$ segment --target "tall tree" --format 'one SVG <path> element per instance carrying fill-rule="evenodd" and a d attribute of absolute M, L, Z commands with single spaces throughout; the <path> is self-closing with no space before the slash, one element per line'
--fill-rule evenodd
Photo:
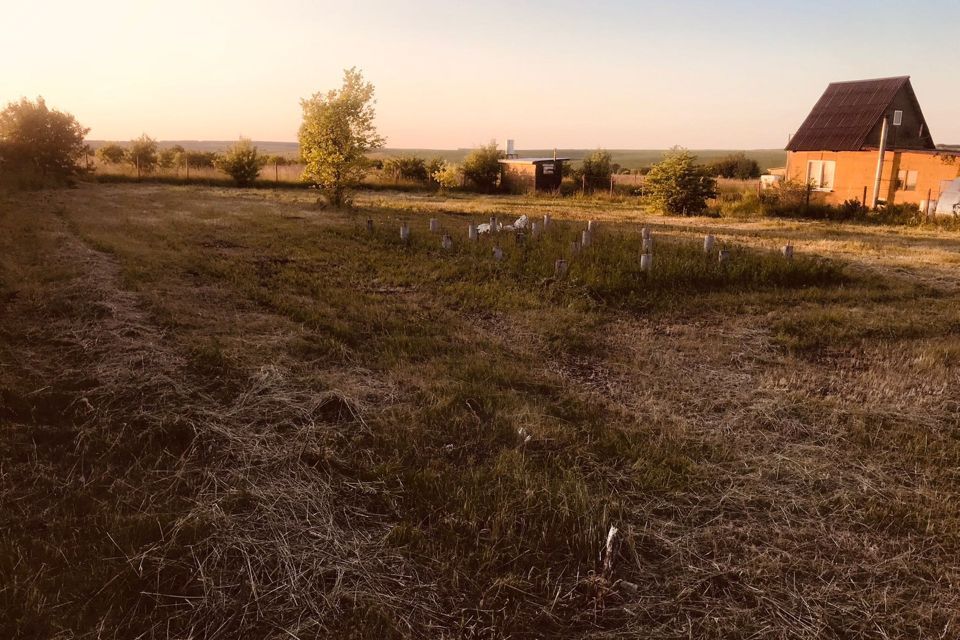
<path fill-rule="evenodd" d="M 314 95 L 301 101 L 303 112 L 303 120 L 299 133 L 300 148 L 305 164 L 303 178 L 322 190 L 332 205 L 338 207 L 344 204 L 351 189 L 361 182 L 365 172 L 367 152 L 381 146 L 385 140 L 377 132 L 374 123 L 375 114 L 374 86 L 364 80 L 362 73 L 355 68 L 345 70 L 341 88 Z"/>
<path fill-rule="evenodd" d="M 85 157 L 84 138 L 89 129 L 82 127 L 71 114 L 48 108 L 43 98 L 39 96 L 35 102 L 23 98 L 17 103 L 9 103 L 0 114 L 0 147 L 3 151 L 5 165 L 11 169 L 33 171 L 41 177 L 51 176 L 61 178 L 76 174 L 82 170 L 81 161 Z"/>

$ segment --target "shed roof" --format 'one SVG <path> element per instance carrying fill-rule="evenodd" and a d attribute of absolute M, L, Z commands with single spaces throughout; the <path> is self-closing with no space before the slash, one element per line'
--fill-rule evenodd
<path fill-rule="evenodd" d="M 567 161 L 571 158 L 561 157 L 532 157 L 528 158 L 509 158 L 501 159 L 498 161 L 502 163 L 519 164 L 535 164 L 544 162 L 563 161 Z"/>
<path fill-rule="evenodd" d="M 899 92 L 906 88 L 919 114 L 919 107 L 908 76 L 830 83 L 825 91 L 787 146 L 788 151 L 859 151 L 864 147 L 870 133 L 888 110 Z"/>

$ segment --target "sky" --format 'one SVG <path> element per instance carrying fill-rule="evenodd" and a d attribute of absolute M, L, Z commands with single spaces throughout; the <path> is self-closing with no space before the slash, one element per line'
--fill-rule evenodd
<path fill-rule="evenodd" d="M 344 68 L 357 66 L 376 87 L 377 126 L 389 147 L 451 149 L 514 138 L 518 148 L 654 149 L 670 147 L 743 149 L 783 147 L 830 81 L 910 75 L 936 143 L 960 143 L 960 96 L 955 39 L 960 17 L 959 0 L 857 0 L 769 2 L 691 0 L 574 2 L 570 0 L 457 2 L 452 0 L 339 2 L 279 0 L 184 1 L 106 0 L 0 0 L 0 103 L 43 95 L 48 105 L 74 114 L 94 139 L 127 140 L 145 133 L 158 140 L 228 140 L 243 136 L 256 140 L 295 141 L 301 118 L 300 99 L 339 86 Z"/>

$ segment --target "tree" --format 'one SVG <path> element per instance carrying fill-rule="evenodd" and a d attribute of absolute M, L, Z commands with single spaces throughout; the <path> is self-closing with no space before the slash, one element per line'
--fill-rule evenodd
<path fill-rule="evenodd" d="M 442 165 L 431 174 L 431 178 L 443 188 L 454 188 L 462 186 L 464 178 L 462 167 L 456 164 L 452 163 L 443 162 Z"/>
<path fill-rule="evenodd" d="M 679 147 L 675 147 L 665 154 L 662 160 L 651 168 L 646 179 L 646 189 L 654 203 L 664 212 L 673 214 L 694 215 L 702 212 L 706 207 L 706 199 L 716 197 L 716 180 L 701 166 L 697 164 L 695 155 Z"/>
<path fill-rule="evenodd" d="M 121 145 L 114 143 L 110 143 L 97 149 L 96 156 L 101 162 L 108 164 L 119 164 L 124 161 L 125 154 L 125 150 Z"/>
<path fill-rule="evenodd" d="M 723 178 L 744 180 L 760 178 L 761 173 L 761 169 L 758 163 L 754 160 L 747 157 L 744 153 L 740 153 L 728 155 L 714 162 L 709 165 L 709 173 L 714 176 Z"/>
<path fill-rule="evenodd" d="M 598 149 L 583 159 L 580 167 L 575 176 L 579 180 L 589 188 L 605 187 L 609 185 L 610 177 L 613 172 L 612 156 L 608 151 Z"/>
<path fill-rule="evenodd" d="M 404 155 L 388 158 L 383 163 L 383 170 L 398 179 L 414 180 L 424 182 L 428 179 L 429 175 L 425 159 L 421 157 L 411 155 L 409 156 Z"/>
<path fill-rule="evenodd" d="M 434 157 L 427 162 L 426 167 L 428 178 L 434 182 L 438 182 L 435 176 L 439 173 L 443 171 L 447 163 L 442 157 Z"/>
<path fill-rule="evenodd" d="M 136 168 L 138 180 L 142 174 L 151 172 L 157 163 L 157 142 L 145 134 L 131 141 L 126 153 L 127 161 Z"/>
<path fill-rule="evenodd" d="M 499 150 L 495 141 L 491 141 L 488 145 L 482 146 L 472 151 L 463 162 L 462 171 L 465 179 L 471 183 L 473 187 L 482 191 L 492 191 L 497 185 L 500 174 L 500 165 L 499 160 L 506 156 Z"/>
<path fill-rule="evenodd" d="M 303 177 L 322 190 L 333 206 L 339 207 L 345 203 L 349 190 L 359 184 L 365 175 L 366 153 L 381 146 L 384 140 L 375 129 L 374 88 L 371 83 L 365 82 L 361 72 L 354 68 L 345 70 L 341 88 L 314 95 L 301 101 L 303 118 L 299 133 L 300 150 L 305 162 Z"/>
<path fill-rule="evenodd" d="M 43 98 L 39 96 L 34 103 L 24 98 L 17 103 L 9 103 L 0 114 L 0 147 L 5 167 L 22 171 L 34 172 L 41 177 L 65 178 L 82 171 L 81 161 L 85 155 L 84 138 L 90 129 L 82 127 L 71 114 L 47 108 Z"/>
<path fill-rule="evenodd" d="M 218 157 L 215 163 L 216 167 L 230 175 L 240 188 L 252 185 L 266 161 L 265 157 L 259 154 L 257 147 L 248 139 L 242 138 L 234 144 L 222 155 Z"/>
<path fill-rule="evenodd" d="M 178 163 L 180 156 L 178 151 L 171 147 L 172 148 L 165 148 L 159 151 L 157 158 L 157 163 L 160 168 L 165 169 L 169 169 L 175 167 Z"/>
<path fill-rule="evenodd" d="M 189 167 L 200 168 L 214 168 L 217 157 L 216 152 L 206 152 L 186 151 L 184 154 L 185 160 Z"/>

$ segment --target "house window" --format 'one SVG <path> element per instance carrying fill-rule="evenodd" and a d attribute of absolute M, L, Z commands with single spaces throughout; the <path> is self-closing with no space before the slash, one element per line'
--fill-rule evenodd
<path fill-rule="evenodd" d="M 908 191 L 915 191 L 916 189 L 918 177 L 918 172 L 909 170 L 900 170 L 898 173 L 898 177 L 897 190 Z"/>
<path fill-rule="evenodd" d="M 832 191 L 834 187 L 834 181 L 836 161 L 813 160 L 808 162 L 807 175 L 807 182 L 811 184 L 814 189 L 820 191 Z"/>

